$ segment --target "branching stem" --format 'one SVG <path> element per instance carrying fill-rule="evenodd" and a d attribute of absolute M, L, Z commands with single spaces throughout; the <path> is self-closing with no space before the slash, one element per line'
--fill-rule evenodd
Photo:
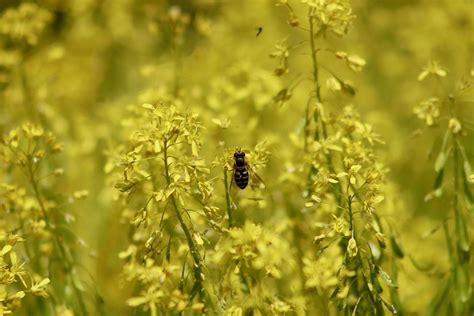
<path fill-rule="evenodd" d="M 201 294 L 203 278 L 202 277 L 202 259 L 198 250 L 193 240 L 190 232 L 184 221 L 175 198 L 174 194 L 170 194 L 170 198 L 172 205 L 181 227 L 185 235 L 191 255 L 193 259 L 194 263 L 193 268 L 194 272 L 195 282 L 193 292 Z M 169 169 L 168 152 L 168 143 L 165 138 L 163 151 L 164 157 L 164 164 L 166 181 L 168 186 L 172 185 L 171 184 L 171 178 Z"/>
<path fill-rule="evenodd" d="M 33 189 L 34 194 L 40 208 L 41 214 L 44 219 L 47 228 L 52 234 L 52 238 L 59 255 L 60 255 L 63 263 L 65 271 L 71 283 L 82 315 L 87 315 L 87 310 L 83 296 L 80 289 L 75 286 L 74 281 L 72 274 L 74 269 L 74 261 L 70 254 L 67 250 L 64 244 L 58 238 L 52 225 L 48 215 L 38 186 L 38 182 L 35 176 L 35 173 L 33 169 L 33 158 L 29 153 L 27 156 L 27 171 L 29 178 L 31 184 Z"/>
<path fill-rule="evenodd" d="M 313 19 L 314 9 L 310 8 L 308 12 L 308 17 L 310 30 L 309 34 L 310 38 L 310 45 L 312 61 L 313 74 L 313 78 L 315 89 L 315 98 L 318 103 L 322 103 L 321 92 L 321 88 L 319 80 L 319 67 L 317 59 L 317 52 L 315 38 L 322 32 L 320 30 L 316 32 Z M 326 124 L 316 108 L 314 116 L 316 127 L 314 135 L 314 140 L 318 141 L 321 136 L 325 139 L 328 137 Z M 312 177 L 319 171 L 312 165 L 308 175 L 307 188 L 308 196 L 310 196 L 312 192 Z M 327 153 L 326 157 L 330 173 L 335 174 L 334 164 L 332 158 L 331 153 Z M 340 183 L 335 188 L 336 192 L 335 193 L 337 204 L 341 206 L 342 200 L 341 188 Z M 310 112 L 309 108 L 311 104 L 310 100 L 307 104 L 306 115 L 306 121 L 309 125 L 310 118 L 308 117 Z M 318 126 L 320 126 L 322 135 L 318 132 L 320 132 Z M 305 138 L 305 144 L 307 142 Z"/>

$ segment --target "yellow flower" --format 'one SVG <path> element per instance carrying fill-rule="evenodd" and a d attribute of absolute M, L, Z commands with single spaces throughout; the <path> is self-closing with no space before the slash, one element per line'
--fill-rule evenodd
<path fill-rule="evenodd" d="M 430 98 L 420 103 L 420 105 L 414 108 L 414 112 L 418 117 L 419 118 L 425 120 L 425 122 L 428 126 L 432 126 L 440 115 L 440 111 L 439 106 L 440 106 L 438 98 Z"/>
<path fill-rule="evenodd" d="M 446 76 L 447 74 L 446 70 L 441 67 L 438 62 L 434 61 L 433 61 L 428 64 L 428 65 L 424 67 L 422 72 L 418 75 L 418 80 L 420 81 L 424 80 L 427 76 L 431 75 L 436 76 L 441 78 Z"/>
<path fill-rule="evenodd" d="M 448 123 L 449 128 L 453 134 L 457 134 L 461 131 L 462 127 L 462 126 L 459 120 L 455 118 L 451 118 L 449 121 L 449 125 Z"/>
<path fill-rule="evenodd" d="M 24 3 L 16 8 L 7 9 L 0 18 L 0 34 L 5 35 L 16 41 L 23 41 L 30 45 L 36 45 L 40 35 L 53 19 L 52 13 L 40 7 L 34 3 L 30 2 L 31 3 Z"/>

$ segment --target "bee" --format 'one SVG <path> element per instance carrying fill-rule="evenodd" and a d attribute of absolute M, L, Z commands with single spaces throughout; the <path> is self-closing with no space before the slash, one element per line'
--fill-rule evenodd
<path fill-rule="evenodd" d="M 242 150 L 238 149 L 234 154 L 233 178 L 236 185 L 242 190 L 246 188 L 249 182 L 249 170 L 251 169 L 249 165 L 245 159 L 245 154 Z M 263 183 L 260 177 L 255 173 L 254 174 L 258 180 Z"/>

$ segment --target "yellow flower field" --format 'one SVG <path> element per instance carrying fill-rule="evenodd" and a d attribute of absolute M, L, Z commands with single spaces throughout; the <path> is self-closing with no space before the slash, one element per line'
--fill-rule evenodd
<path fill-rule="evenodd" d="M 409 1 L 289 0 L 0 0 L 0 315 L 391 315 L 474 315 L 474 101 L 474 2 L 470 0 Z"/>

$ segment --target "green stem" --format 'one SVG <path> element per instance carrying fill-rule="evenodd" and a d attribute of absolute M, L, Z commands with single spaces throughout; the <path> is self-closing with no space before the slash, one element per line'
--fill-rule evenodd
<path fill-rule="evenodd" d="M 190 232 L 188 228 L 185 223 L 177 204 L 174 194 L 171 194 L 170 197 L 172 205 L 181 227 L 185 235 L 191 255 L 193 259 L 194 263 L 193 268 L 194 272 L 195 282 L 192 292 L 201 294 L 203 278 L 202 277 L 202 259 L 195 244 L 193 240 Z M 169 170 L 168 155 L 168 146 L 166 138 L 164 144 L 164 161 L 165 175 L 168 187 L 172 184 Z"/>
<path fill-rule="evenodd" d="M 313 65 L 313 78 L 315 86 L 316 98 L 318 102 L 321 102 L 320 88 L 319 79 L 319 70 L 317 60 L 316 52 L 317 52 L 315 43 L 314 22 L 312 16 L 314 10 L 310 8 L 308 12 L 309 23 L 310 29 L 310 38 L 311 54 Z"/>
<path fill-rule="evenodd" d="M 34 106 L 34 101 L 33 94 L 30 87 L 26 73 L 25 67 L 22 63 L 19 67 L 19 69 L 20 81 L 23 94 L 24 102 L 23 102 L 28 112 L 31 113 L 36 119 L 38 116 L 38 112 L 36 108 Z"/>
<path fill-rule="evenodd" d="M 228 177 L 226 168 L 224 166 L 224 185 L 225 189 L 226 203 L 228 218 L 228 223 L 230 229 L 232 226 L 232 210 L 230 194 L 229 190 Z"/>
<path fill-rule="evenodd" d="M 310 109 L 311 101 L 312 97 L 310 96 L 308 99 L 306 106 L 305 117 L 304 137 L 304 152 L 307 153 L 308 149 L 308 139 L 310 135 L 310 124 L 311 120 L 310 115 Z"/>
<path fill-rule="evenodd" d="M 457 252 L 457 260 L 452 261 L 454 273 L 454 282 L 456 286 L 455 292 L 456 294 L 456 298 L 454 303 L 456 312 L 462 313 L 466 308 L 468 303 L 464 302 L 460 297 L 465 291 L 465 286 L 460 279 L 459 274 L 462 273 L 465 267 L 462 263 L 467 261 L 464 257 L 466 256 L 465 252 L 469 253 L 470 249 L 464 220 L 460 209 L 459 196 L 461 194 L 460 177 L 465 177 L 459 165 L 460 159 L 457 135 L 453 134 L 454 168 L 454 193 L 453 202 L 455 221 Z M 464 270 L 467 275 L 466 279 L 469 280 L 469 270 Z"/>
<path fill-rule="evenodd" d="M 364 280 L 364 286 L 373 305 L 374 306 L 376 306 L 376 302 L 374 296 L 373 298 L 372 292 L 368 285 L 370 283 L 367 277 L 364 272 L 364 262 L 363 262 L 360 249 L 358 249 L 357 256 L 357 261 L 358 259 L 360 265 L 359 269 L 362 276 Z M 353 220 L 352 201 L 354 197 L 355 196 L 349 196 L 348 199 L 349 221 L 350 228 L 351 234 L 354 239 L 356 242 L 357 248 L 361 246 L 357 237 L 355 227 Z M 361 295 L 358 290 L 356 284 L 356 292 L 357 292 L 356 296 L 359 297 Z"/>
<path fill-rule="evenodd" d="M 349 196 L 348 198 L 348 202 L 349 218 L 350 231 L 351 231 L 353 238 L 355 234 L 355 229 L 353 223 L 353 219 L 352 204 L 353 196 Z"/>
<path fill-rule="evenodd" d="M 313 75 L 313 79 L 315 87 L 315 98 L 320 103 L 322 102 L 321 93 L 321 87 L 319 81 L 319 67 L 317 59 L 317 52 L 315 38 L 319 35 L 320 31 L 315 33 L 315 28 L 312 16 L 314 11 L 311 7 L 308 12 L 310 44 L 312 61 Z M 314 120 L 316 124 L 316 128 L 314 136 L 314 140 L 319 140 L 320 137 L 318 125 L 320 125 L 323 139 L 327 139 L 328 136 L 326 124 L 320 115 L 319 116 L 316 110 Z M 312 187 L 311 185 L 312 177 L 319 171 L 312 165 L 309 172 L 307 182 L 307 188 L 308 196 L 312 195 Z M 342 200 L 342 190 L 340 182 L 335 189 L 335 193 L 337 204 L 341 206 Z M 335 170 L 331 154 L 327 152 L 326 157 L 330 173 L 335 174 Z M 306 116 L 309 115 L 309 106 L 310 102 L 308 102 Z M 308 116 L 306 120 L 309 121 Z"/>
<path fill-rule="evenodd" d="M 29 153 L 27 157 L 28 161 L 27 165 L 28 169 L 28 172 L 35 197 L 40 207 L 41 212 L 46 224 L 47 229 L 52 233 L 52 238 L 56 248 L 61 258 L 64 265 L 64 268 L 71 283 L 82 315 L 87 315 L 87 310 L 82 293 L 74 284 L 72 276 L 74 264 L 73 262 L 73 258 L 71 258 L 64 244 L 60 241 L 55 232 L 52 226 L 43 201 L 34 172 L 32 165 L 33 165 L 33 160 Z"/>
<path fill-rule="evenodd" d="M 461 215 L 459 214 L 458 199 L 458 195 L 460 191 L 459 180 L 459 176 L 458 178 L 459 172 L 459 150 L 456 141 L 456 137 L 457 136 L 453 135 L 453 144 L 454 150 L 453 148 L 454 158 L 454 195 L 453 204 L 456 214 L 456 216 Z"/>
<path fill-rule="evenodd" d="M 456 266 L 456 261 L 454 255 L 454 251 L 452 245 L 449 229 L 447 221 L 443 221 L 443 229 L 448 253 L 450 265 L 451 275 L 454 281 L 454 274 Z"/>

